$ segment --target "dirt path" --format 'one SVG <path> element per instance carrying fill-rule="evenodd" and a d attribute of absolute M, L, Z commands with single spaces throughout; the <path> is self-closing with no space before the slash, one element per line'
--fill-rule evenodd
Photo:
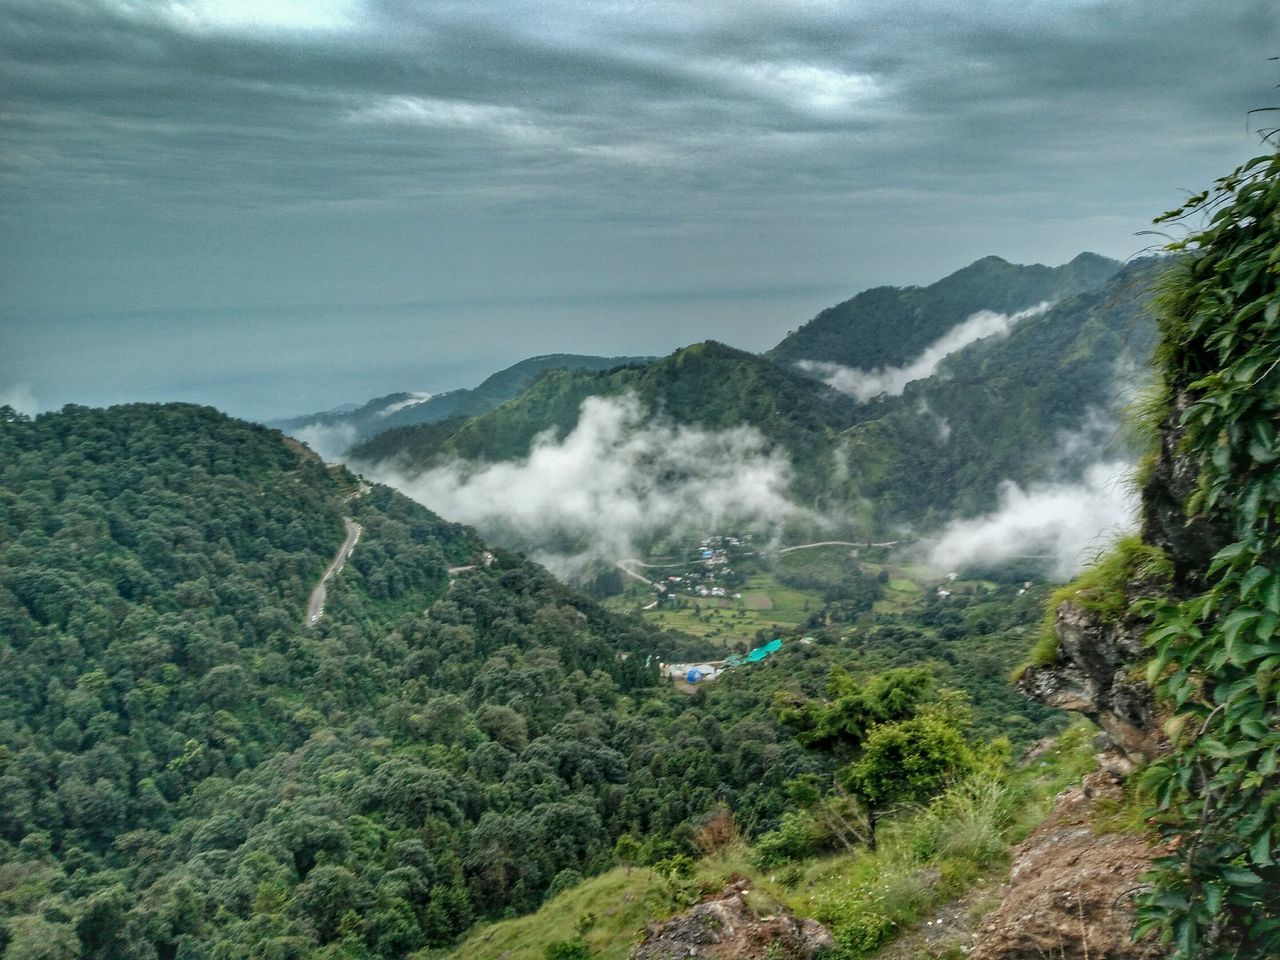
<path fill-rule="evenodd" d="M 315 625 L 323 615 L 327 592 L 327 585 L 343 568 L 352 555 L 362 533 L 362 527 L 349 517 L 344 517 L 346 536 L 344 542 L 312 592 L 307 607 L 305 623 L 308 627 Z M 342 502 L 346 503 L 367 493 L 371 488 L 363 484 L 358 489 L 344 498 Z"/>

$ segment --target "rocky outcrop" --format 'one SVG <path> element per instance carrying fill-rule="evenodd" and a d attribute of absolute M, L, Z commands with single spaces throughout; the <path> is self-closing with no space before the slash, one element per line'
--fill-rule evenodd
<path fill-rule="evenodd" d="M 713 958 L 717 960 L 763 960 L 774 957 L 784 957 L 790 960 L 808 960 L 836 946 L 831 933 L 816 921 L 798 918 L 786 911 L 772 916 L 757 916 L 748 904 L 749 890 L 745 880 L 728 885 L 719 895 L 659 924 L 650 925 L 643 940 L 629 953 L 630 960 L 683 960 L 687 958 Z"/>
<path fill-rule="evenodd" d="M 1109 737 L 1114 748 L 1108 761 L 1114 772 L 1125 775 L 1138 765 L 1160 754 L 1167 746 L 1161 731 L 1155 700 L 1144 680 L 1134 675 L 1134 668 L 1144 660 L 1143 636 L 1149 624 L 1145 621 L 1126 616 L 1117 621 L 1106 621 L 1095 612 L 1067 600 L 1057 610 L 1058 661 L 1051 665 L 1028 667 L 1019 679 L 1019 688 L 1029 699 L 1060 709 L 1082 713 L 1098 724 Z"/>
<path fill-rule="evenodd" d="M 1163 752 L 1168 746 L 1160 730 L 1163 719 L 1141 674 L 1145 659 L 1144 636 L 1151 623 L 1128 612 L 1116 619 L 1067 600 L 1056 611 L 1058 654 L 1055 664 L 1029 666 L 1019 680 L 1019 689 L 1030 699 L 1060 709 L 1082 713 L 1096 722 L 1111 739 L 1115 748 L 1104 753 L 1103 763 L 1121 776 Z M 1213 556 L 1233 538 L 1221 520 L 1188 514 L 1186 505 L 1197 487 L 1196 462 L 1182 450 L 1182 419 L 1193 399 L 1186 391 L 1176 392 L 1158 429 L 1158 449 L 1143 478 L 1141 505 L 1141 538 L 1144 543 L 1159 549 L 1170 565 L 1170 582 L 1158 586 L 1136 581 L 1123 586 L 1129 603 L 1157 592 L 1174 597 L 1194 593 Z"/>
<path fill-rule="evenodd" d="M 1231 531 L 1221 520 L 1221 510 L 1213 519 L 1202 515 L 1188 516 L 1185 505 L 1196 489 L 1198 474 L 1194 458 L 1182 450 L 1181 443 L 1184 431 L 1179 424 L 1192 402 L 1191 396 L 1184 391 L 1177 393 L 1159 430 L 1159 449 L 1142 486 L 1141 504 L 1142 541 L 1161 548 L 1173 564 L 1175 584 L 1184 589 L 1194 587 L 1216 553 L 1233 539 Z"/>
<path fill-rule="evenodd" d="M 1098 833 L 1090 824 L 1090 811 L 1097 799 L 1119 800 L 1122 791 L 1116 778 L 1104 770 L 1087 776 L 1082 784 L 1059 796 L 1052 815 L 1015 850 L 1009 883 L 1001 906 L 982 920 L 969 960 L 1155 960 L 1168 954 L 1166 949 L 1150 941 L 1132 942 L 1132 898 L 1141 888 L 1141 876 L 1161 852 L 1134 834 Z"/>

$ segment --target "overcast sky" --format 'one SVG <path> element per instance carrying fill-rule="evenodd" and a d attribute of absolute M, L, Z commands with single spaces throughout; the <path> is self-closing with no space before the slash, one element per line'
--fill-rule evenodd
<path fill-rule="evenodd" d="M 500 0 L 0 0 L 0 396 L 39 408 L 140 399 L 197 399 L 249 417 L 294 414 L 397 389 L 433 390 L 470 384 L 520 357 L 540 352 L 661 353 L 708 336 L 761 350 L 826 306 L 875 283 L 925 283 L 991 252 L 1018 262 L 1061 263 L 1086 248 L 1124 259 L 1151 241 L 1133 235 L 1156 215 L 1258 151 L 1244 114 L 1276 100 L 1277 13 L 1274 0 L 1016 0 L 1012 2 L 765 0 Z"/>

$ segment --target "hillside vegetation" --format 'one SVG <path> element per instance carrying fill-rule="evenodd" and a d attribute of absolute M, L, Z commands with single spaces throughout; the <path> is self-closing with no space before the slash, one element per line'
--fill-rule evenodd
<path fill-rule="evenodd" d="M 384 433 L 350 451 L 353 462 L 366 464 L 390 459 L 414 468 L 453 457 L 477 461 L 509 460 L 527 454 L 534 437 L 546 431 L 561 439 L 578 423 L 582 401 L 591 396 L 614 397 L 633 393 L 652 415 L 714 431 L 748 424 L 785 449 L 812 472 L 820 470 L 821 451 L 829 451 L 836 432 L 851 419 L 854 402 L 823 385 L 779 367 L 758 356 L 710 341 L 681 349 L 653 363 L 598 373 L 555 371 L 543 375 L 524 393 L 485 415 L 458 422 L 452 429 L 410 428 Z"/>
<path fill-rule="evenodd" d="M 1151 309 L 1156 279 L 1168 262 L 1153 257 L 1124 267 L 1100 288 L 1072 296 L 1046 312 L 1018 322 L 1006 337 L 977 342 L 947 357 L 937 375 L 907 385 L 902 395 L 866 403 L 856 424 L 843 437 L 852 476 L 850 494 L 871 499 L 877 518 L 928 528 L 955 516 L 971 516 L 990 509 L 1000 481 L 1074 480 L 1095 459 L 1135 460 L 1134 440 L 1122 429 L 1119 410 L 1143 381 L 1156 334 Z"/>
<path fill-rule="evenodd" d="M 1166 498 L 1148 497 L 1145 531 L 1167 553 L 1175 584 L 1161 601 L 1140 603 L 1138 609 L 1154 614 L 1148 678 L 1174 715 L 1167 725 L 1174 751 L 1146 773 L 1155 819 L 1172 852 L 1157 862 L 1153 888 L 1144 899 L 1144 928 L 1160 930 L 1175 957 L 1274 957 L 1280 953 L 1280 714 L 1275 682 L 1280 660 L 1280 401 L 1280 156 L 1272 152 L 1236 170 L 1163 220 L 1213 211 L 1206 225 L 1179 245 L 1192 253 L 1164 280 L 1160 307 L 1159 390 L 1148 411 L 1154 449 L 1145 474 L 1148 492 L 1165 490 Z"/>
<path fill-rule="evenodd" d="M 449 467 L 463 478 L 493 462 L 521 463 L 537 438 L 559 443 L 580 423 L 587 399 L 635 397 L 651 420 L 718 432 L 746 425 L 761 433 L 768 449 L 784 453 L 790 466 L 788 493 L 818 524 L 791 517 L 790 536 L 894 538 L 904 530 L 927 533 L 956 518 L 974 517 L 996 508 L 1002 484 L 1079 483 L 1088 467 L 1100 461 L 1131 462 L 1137 456 L 1131 437 L 1120 426 L 1118 408 L 1140 383 L 1155 335 L 1149 300 L 1164 261 L 1154 257 L 1124 266 L 1086 253 L 1062 267 L 1020 266 L 989 257 L 927 288 L 879 288 L 825 313 L 761 357 L 712 342 L 692 345 L 654 362 L 601 372 L 551 371 L 522 393 L 486 414 L 382 432 L 351 450 L 353 465 L 398 481 L 434 467 Z M 793 362 L 792 348 L 813 338 L 866 345 L 860 366 L 913 361 L 925 347 L 978 310 L 1018 310 L 1058 297 L 1045 311 L 1019 319 L 1003 336 L 990 336 L 958 347 L 899 393 L 860 401 L 814 379 Z M 517 549 L 547 549 L 497 521 L 485 533 Z M 833 347 L 822 358 L 848 359 Z"/>
<path fill-rule="evenodd" d="M 697 655 L 689 640 L 657 635 L 605 612 L 526 562 L 501 554 L 486 567 L 477 538 L 382 487 L 343 506 L 354 484 L 278 434 L 198 407 L 141 405 L 101 411 L 74 407 L 30 421 L 6 408 L 0 424 L 0 794 L 0 926 L 12 957 L 397 956 L 424 945 L 449 943 L 477 918 L 536 907 L 558 876 L 590 874 L 608 863 L 616 837 L 627 831 L 663 842 L 716 802 L 732 802 L 747 824 L 777 817 L 780 781 L 813 765 L 767 718 L 703 719 L 658 680 L 648 656 Z M 301 625 L 306 596 L 342 539 L 345 508 L 365 529 L 353 558 L 331 588 L 324 618 L 311 631 Z"/>
<path fill-rule="evenodd" d="M 910 682 L 917 693 L 960 678 L 984 648 L 990 662 L 965 711 L 952 694 L 939 700 L 972 736 L 1011 731 L 1024 743 L 1048 728 L 1045 712 L 1018 713 L 999 682 L 1005 645 L 1017 643 L 1034 617 L 1034 604 L 991 597 L 971 605 L 870 615 L 866 638 L 826 629 L 692 696 L 659 679 L 655 662 L 706 657 L 715 646 L 611 614 L 520 558 L 497 551 L 383 486 L 358 494 L 356 479 L 277 434 L 200 407 L 139 405 L 100 410 L 73 407 L 30 420 L 5 408 L 0 423 L 0 791 L 0 930 L 9 956 L 63 958 L 399 957 L 452 943 L 476 922 L 535 910 L 543 900 L 621 861 L 683 876 L 707 818 L 728 809 L 742 837 L 786 836 L 792 784 L 828 784 L 845 757 L 805 748 L 779 720 L 776 703 L 824 702 L 836 674 L 874 685 L 878 672 L 933 663 Z M 363 528 L 355 553 L 330 588 L 324 615 L 312 629 L 302 624 L 307 596 L 343 540 L 345 515 Z M 804 850 L 831 852 L 838 835 L 804 829 Z M 977 754 L 948 733 L 941 741 L 967 766 Z M 852 567 L 825 588 L 840 602 Z M 813 577 L 812 564 L 797 560 L 788 577 Z M 986 639 L 965 644 L 966 623 Z"/>
<path fill-rule="evenodd" d="M 567 354 L 549 354 L 525 359 L 488 377 L 477 387 L 451 390 L 436 394 L 395 393 L 373 399 L 355 409 L 332 411 L 273 421 L 268 424 L 292 435 L 305 436 L 308 430 L 319 428 L 342 431 L 345 445 L 349 446 L 388 430 L 420 424 L 431 424 L 452 418 L 477 416 L 489 411 L 522 392 L 543 372 L 556 369 L 591 371 L 607 370 L 622 366 L 647 363 L 652 357 L 601 357 Z"/>
<path fill-rule="evenodd" d="M 980 309 L 1012 314 L 1044 301 L 1058 301 L 1099 287 L 1117 271 L 1121 264 L 1095 254 L 1083 253 L 1060 267 L 1012 264 L 999 257 L 988 256 L 926 287 L 875 287 L 827 309 L 790 334 L 765 355 L 788 367 L 802 360 L 829 362 L 865 370 L 906 364 L 947 331 Z"/>

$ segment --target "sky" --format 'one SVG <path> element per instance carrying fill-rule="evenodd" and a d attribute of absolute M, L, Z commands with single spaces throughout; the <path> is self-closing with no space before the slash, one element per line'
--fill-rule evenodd
<path fill-rule="evenodd" d="M 29 410 L 141 400 L 192 399 L 257 419 L 299 414 L 394 391 L 464 387 L 523 357 L 539 353 L 660 354 L 707 337 L 762 350 L 827 306 L 873 284 L 928 283 L 986 254 L 1056 265 L 1087 249 L 1123 259 L 1144 250 L 1149 220 L 1259 151 L 1246 111 L 1275 102 L 1280 31 L 1273 0 L 967 0 L 647 0 L 438 0 L 0 0 L 0 398 Z"/>

